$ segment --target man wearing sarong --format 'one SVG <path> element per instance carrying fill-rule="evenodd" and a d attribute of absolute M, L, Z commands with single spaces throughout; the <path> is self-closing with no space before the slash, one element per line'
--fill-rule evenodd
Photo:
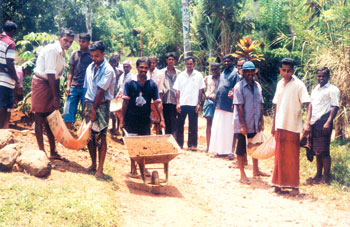
<path fill-rule="evenodd" d="M 163 112 L 166 126 L 165 131 L 166 134 L 172 134 L 175 138 L 176 134 L 178 114 L 176 110 L 176 91 L 173 87 L 178 75 L 180 74 L 180 71 L 175 68 L 176 61 L 176 57 L 174 53 L 168 53 L 166 56 L 167 67 L 163 68 L 159 73 L 161 82 L 159 88 L 159 94 L 163 104 Z"/>
<path fill-rule="evenodd" d="M 105 44 L 101 41 L 95 41 L 89 48 L 90 54 L 93 62 L 88 67 L 86 70 L 86 78 L 83 87 L 87 89 L 85 97 L 84 108 L 84 118 L 86 122 L 92 121 L 91 133 L 88 144 L 88 147 L 92 163 L 88 170 L 91 171 L 96 171 L 95 176 L 98 178 L 104 177 L 103 168 L 107 150 L 107 142 L 106 137 L 109 119 L 109 107 L 110 101 L 114 96 L 114 86 L 116 82 L 114 70 L 105 58 Z M 98 167 L 96 172 L 97 162 L 96 164 L 97 147 L 99 152 L 98 159 Z"/>
<path fill-rule="evenodd" d="M 65 52 L 72 44 L 74 38 L 74 34 L 71 30 L 63 29 L 55 43 L 46 45 L 41 51 L 37 59 L 32 80 L 32 87 L 31 110 L 34 114 L 35 122 L 35 134 L 40 151 L 41 150 L 45 151 L 43 139 L 43 125 L 45 126 L 50 146 L 50 159 L 61 159 L 60 155 L 57 153 L 55 145 L 55 140 L 47 121 L 46 117 L 54 111 L 59 109 L 60 105 L 59 85 L 60 77 L 64 74 L 65 60 Z"/>
<path fill-rule="evenodd" d="M 311 100 L 310 109 L 312 114 L 308 115 L 308 120 L 311 126 L 311 150 L 316 156 L 317 173 L 312 179 L 313 182 L 318 183 L 329 183 L 330 177 L 331 162 L 330 149 L 330 144 L 333 125 L 333 121 L 338 111 L 340 99 L 340 92 L 338 88 L 328 82 L 330 77 L 330 71 L 327 67 L 323 67 L 317 70 L 317 77 L 318 85 L 313 90 L 311 94 Z M 322 168 L 323 170 L 323 176 L 322 173 Z"/>
<path fill-rule="evenodd" d="M 160 75 L 160 70 L 156 67 L 158 63 L 157 58 L 156 56 L 149 56 L 148 59 L 150 63 L 150 67 L 148 72 L 147 73 L 147 77 L 151 79 L 156 83 L 159 92 L 160 82 L 161 82 Z M 154 103 L 152 103 L 151 106 L 151 119 L 153 126 L 154 124 L 153 129 L 157 135 L 161 134 L 160 123 L 160 117 L 157 112 Z"/>
<path fill-rule="evenodd" d="M 164 128 L 165 127 L 163 114 L 162 109 L 161 101 L 158 94 L 158 89 L 156 83 L 151 79 L 147 79 L 147 72 L 149 68 L 150 64 L 147 58 L 141 58 L 137 60 L 136 65 L 138 72 L 136 79 L 133 78 L 125 84 L 123 97 L 122 116 L 121 123 L 120 127 L 125 129 L 129 134 L 144 135 L 150 135 L 150 131 L 151 121 L 150 117 L 151 113 L 151 105 L 152 99 L 156 109 L 160 117 L 160 127 Z M 135 175 L 137 173 L 136 168 L 135 161 L 131 159 L 131 174 Z"/>
<path fill-rule="evenodd" d="M 272 130 L 272 134 L 274 134 L 276 142 L 275 156 L 274 171 L 271 185 L 275 187 L 275 192 L 277 193 L 281 192 L 281 188 L 291 188 L 290 195 L 297 195 L 299 192 L 299 164 L 300 142 L 300 133 L 303 129 L 302 122 L 302 104 L 309 105 L 310 99 L 306 87 L 303 82 L 293 75 L 294 69 L 294 62 L 291 58 L 286 58 L 281 61 L 280 72 L 282 79 L 278 82 L 273 101 L 275 105 L 275 109 Z M 307 130 L 307 124 L 305 124 L 303 128 Z"/>
<path fill-rule="evenodd" d="M 18 86 L 19 82 L 14 65 L 16 45 L 12 37 L 14 36 L 17 29 L 17 25 L 13 22 L 10 21 L 6 21 L 2 28 L 3 30 L 2 34 L 0 34 L 0 129 L 4 128 L 8 128 L 11 112 L 15 101 L 14 92 L 16 85 Z"/>
<path fill-rule="evenodd" d="M 206 134 L 207 147 L 206 152 L 208 152 L 209 147 L 210 143 L 212 120 L 214 115 L 215 107 L 215 102 L 216 94 L 220 76 L 220 64 L 218 63 L 212 63 L 211 65 L 211 69 L 212 75 L 209 75 L 204 78 L 204 81 L 206 86 L 205 97 L 206 95 L 205 101 L 203 107 L 203 117 L 205 117 L 207 121 Z"/>
<path fill-rule="evenodd" d="M 177 91 L 176 96 L 177 104 L 176 108 L 179 115 L 177 128 L 176 137 L 177 142 L 181 148 L 183 148 L 184 140 L 184 130 L 185 120 L 188 114 L 188 120 L 189 124 L 188 131 L 188 139 L 187 146 L 189 150 L 193 151 L 197 151 L 198 133 L 198 113 L 200 109 L 200 104 L 203 90 L 205 87 L 203 76 L 200 72 L 194 69 L 195 59 L 191 56 L 185 58 L 185 64 L 186 70 L 179 74 L 176 80 L 173 88 Z"/>
<path fill-rule="evenodd" d="M 233 129 L 232 118 L 233 120 L 232 96 L 228 96 L 229 92 L 233 89 L 235 85 L 239 80 L 238 70 L 234 66 L 234 59 L 232 55 L 225 55 L 223 59 L 223 63 L 224 69 L 220 76 L 220 78 L 215 101 L 215 113 L 213 119 L 211 135 L 209 150 L 210 153 L 215 153 L 219 156 L 225 156 L 229 155 L 229 159 L 233 160 L 233 137 L 234 139 Z"/>
<path fill-rule="evenodd" d="M 240 183 L 250 184 L 244 170 L 244 163 L 247 147 L 247 139 L 252 138 L 259 132 L 264 130 L 263 107 L 263 99 L 261 85 L 253 79 L 258 70 L 257 70 L 252 62 L 248 61 L 242 66 L 243 79 L 235 85 L 233 98 L 234 110 L 234 130 L 237 140 L 236 154 L 237 156 L 238 166 L 240 170 Z M 260 171 L 258 165 L 258 160 L 253 158 L 253 176 L 269 176 L 269 175 Z"/>

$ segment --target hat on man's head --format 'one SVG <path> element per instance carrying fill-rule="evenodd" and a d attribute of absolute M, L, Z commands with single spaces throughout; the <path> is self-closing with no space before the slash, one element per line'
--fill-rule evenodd
<path fill-rule="evenodd" d="M 131 67 L 131 61 L 127 60 L 126 59 L 123 63 L 123 65 L 126 64 L 126 65 L 130 65 Z"/>
<path fill-rule="evenodd" d="M 249 61 L 248 61 L 244 63 L 242 69 L 241 69 L 242 71 L 247 70 L 255 70 L 256 73 L 258 71 L 258 68 L 257 70 L 253 62 Z"/>

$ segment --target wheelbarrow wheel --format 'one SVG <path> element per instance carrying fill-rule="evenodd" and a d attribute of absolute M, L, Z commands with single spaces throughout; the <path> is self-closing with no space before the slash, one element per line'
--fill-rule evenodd
<path fill-rule="evenodd" d="M 159 175 L 157 171 L 153 171 L 152 174 L 151 179 L 151 183 L 155 185 L 160 185 Z"/>

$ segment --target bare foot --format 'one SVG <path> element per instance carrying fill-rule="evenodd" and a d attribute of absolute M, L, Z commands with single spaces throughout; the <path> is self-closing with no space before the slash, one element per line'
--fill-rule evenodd
<path fill-rule="evenodd" d="M 299 189 L 292 189 L 289 193 L 289 195 L 293 196 L 297 196 L 299 193 Z"/>
<path fill-rule="evenodd" d="M 274 193 L 278 194 L 281 193 L 281 188 L 279 187 L 274 187 Z"/>
<path fill-rule="evenodd" d="M 57 153 L 56 152 L 52 152 L 50 155 L 49 159 L 54 160 L 63 160 L 61 156 Z"/>
<path fill-rule="evenodd" d="M 265 173 L 261 171 L 256 171 L 258 172 L 254 172 L 253 175 L 254 176 L 259 176 L 268 177 L 271 175 L 266 173 Z"/>
<path fill-rule="evenodd" d="M 250 182 L 248 178 L 246 177 L 242 177 L 239 181 L 240 183 L 245 184 L 250 184 Z"/>
<path fill-rule="evenodd" d="M 95 177 L 98 178 L 102 178 L 104 175 L 102 171 L 98 171 L 95 173 Z"/>
<path fill-rule="evenodd" d="M 96 165 L 92 164 L 91 166 L 87 168 L 87 171 L 90 171 L 88 172 L 92 171 L 96 171 Z"/>

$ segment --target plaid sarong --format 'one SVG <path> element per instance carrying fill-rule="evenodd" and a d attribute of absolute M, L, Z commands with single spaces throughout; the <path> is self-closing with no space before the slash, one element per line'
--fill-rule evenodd
<path fill-rule="evenodd" d="M 93 133 L 103 133 L 103 131 L 107 131 L 108 130 L 103 130 L 108 128 L 109 116 L 109 106 L 110 102 L 108 101 L 105 102 L 100 104 L 97 110 L 96 111 L 96 118 L 94 122 L 92 123 L 92 127 L 91 129 Z M 90 120 L 90 113 L 94 103 L 86 101 L 84 104 L 84 118 L 86 122 L 89 122 Z"/>

